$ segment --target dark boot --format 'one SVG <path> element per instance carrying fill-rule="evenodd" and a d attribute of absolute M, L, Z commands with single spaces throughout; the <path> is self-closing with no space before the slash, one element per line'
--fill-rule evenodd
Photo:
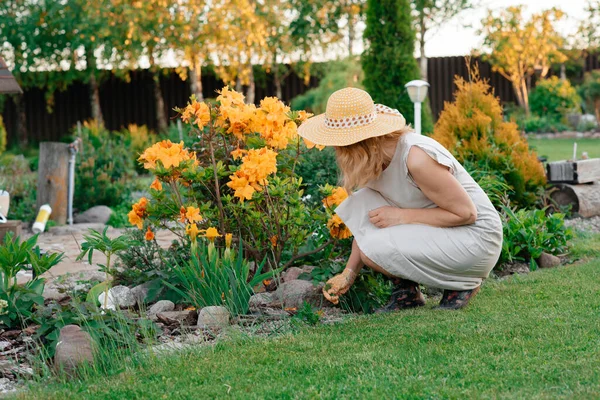
<path fill-rule="evenodd" d="M 425 305 L 425 299 L 419 287 L 418 283 L 412 281 L 399 278 L 395 278 L 392 280 L 394 286 L 389 303 L 383 307 L 375 310 L 375 313 L 384 313 L 399 310 L 419 307 Z"/>
<path fill-rule="evenodd" d="M 480 286 L 470 290 L 458 291 L 444 290 L 443 296 L 438 307 L 436 307 L 440 309 L 453 310 L 457 310 L 465 307 L 469 302 L 480 290 Z"/>

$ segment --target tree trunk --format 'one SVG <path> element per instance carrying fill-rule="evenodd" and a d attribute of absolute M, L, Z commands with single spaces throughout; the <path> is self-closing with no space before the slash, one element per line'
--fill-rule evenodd
<path fill-rule="evenodd" d="M 594 106 L 596 118 L 599 125 L 600 125 L 600 98 L 596 98 L 595 100 L 594 98 Z"/>
<path fill-rule="evenodd" d="M 236 83 L 235 90 L 240 93 L 242 92 L 242 84 L 241 79 L 238 72 L 238 76 L 236 78 Z"/>
<path fill-rule="evenodd" d="M 283 98 L 282 97 L 282 83 L 281 81 L 282 79 L 280 71 L 278 62 L 277 61 L 277 52 L 276 48 L 273 52 L 273 56 L 272 63 L 274 71 L 274 83 L 276 91 L 276 97 L 279 99 Z"/>
<path fill-rule="evenodd" d="M 100 126 L 104 126 L 103 113 L 102 115 L 100 100 L 99 90 L 99 86 L 96 78 L 96 74 L 97 66 L 95 57 L 92 49 L 86 49 L 85 54 L 87 66 L 87 72 L 89 75 L 89 82 L 90 106 L 92 117 Z"/>
<path fill-rule="evenodd" d="M 160 82 L 160 75 L 156 73 L 154 75 L 154 93 L 156 108 L 156 114 L 158 131 L 163 132 L 167 131 L 168 127 L 166 114 L 164 102 L 161 89 Z"/>
<path fill-rule="evenodd" d="M 204 101 L 203 92 L 202 79 L 201 81 L 202 74 L 201 67 L 202 69 L 202 64 L 199 56 L 194 57 L 194 61 L 191 66 L 189 73 L 190 77 L 190 85 L 191 93 L 195 95 L 198 102 Z"/>
<path fill-rule="evenodd" d="M 249 104 L 254 104 L 255 100 L 255 83 L 253 67 L 254 66 L 250 65 L 249 81 L 247 93 L 246 97 L 248 105 Z"/>
<path fill-rule="evenodd" d="M 37 197 L 37 206 L 38 210 L 43 204 L 49 204 L 52 209 L 50 219 L 60 224 L 65 224 L 67 219 L 68 181 L 69 145 L 65 143 L 51 142 L 42 142 L 40 146 L 38 174 Z"/>
<path fill-rule="evenodd" d="M 575 185 L 563 184 L 557 185 L 559 190 L 552 192 L 551 197 L 559 206 L 572 206 L 571 211 L 580 215 L 585 218 L 588 218 L 600 215 L 600 183 L 595 183 L 591 184 L 585 184 Z"/>
<path fill-rule="evenodd" d="M 528 100 L 527 81 L 524 76 L 521 80 L 517 81 L 513 81 L 513 87 L 519 106 L 525 110 L 527 116 L 529 116 L 529 105 Z"/>
<path fill-rule="evenodd" d="M 351 57 L 354 55 L 353 50 L 353 46 L 355 38 L 355 28 L 354 19 L 353 17 L 349 12 L 348 17 L 348 47 L 349 57 Z"/>
<path fill-rule="evenodd" d="M 425 52 L 425 43 L 426 45 L 425 37 L 427 30 L 425 23 L 425 19 L 424 12 L 421 12 L 419 25 L 420 27 L 419 43 L 420 53 L 420 57 L 419 61 L 420 65 L 421 78 L 426 81 L 428 80 L 428 71 L 427 58 Z"/>
<path fill-rule="evenodd" d="M 92 117 L 100 126 L 104 126 L 103 114 L 101 110 L 99 90 L 99 86 L 93 71 L 89 82 L 90 98 L 90 102 Z"/>
<path fill-rule="evenodd" d="M 18 144 L 22 148 L 26 147 L 29 143 L 29 140 L 27 126 L 27 116 L 25 107 L 25 103 L 24 94 L 18 94 L 13 96 L 13 101 L 15 105 L 16 113 L 16 127 Z"/>
<path fill-rule="evenodd" d="M 164 132 L 168 129 L 167 118 L 165 110 L 164 100 L 162 94 L 160 83 L 160 75 L 155 72 L 153 74 L 154 85 L 153 86 L 153 92 L 155 100 L 156 115 L 157 127 L 159 132 Z M 155 59 L 153 53 L 153 48 L 149 48 L 148 53 L 150 66 L 150 70 L 154 71 L 155 63 Z"/>

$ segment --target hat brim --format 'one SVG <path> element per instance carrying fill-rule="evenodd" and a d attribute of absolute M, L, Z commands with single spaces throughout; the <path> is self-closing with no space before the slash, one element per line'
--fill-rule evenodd
<path fill-rule="evenodd" d="M 406 122 L 404 117 L 400 115 L 382 113 L 378 113 L 374 121 L 367 125 L 347 128 L 328 128 L 325 124 L 325 114 L 321 114 L 308 119 L 298 128 L 298 135 L 315 144 L 327 146 L 347 146 L 369 138 L 381 136 L 400 130 L 406 127 Z"/>

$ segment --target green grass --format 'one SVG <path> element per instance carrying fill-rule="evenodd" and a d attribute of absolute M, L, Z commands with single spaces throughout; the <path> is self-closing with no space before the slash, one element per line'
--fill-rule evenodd
<path fill-rule="evenodd" d="M 237 340 L 161 358 L 148 359 L 143 367 L 133 367 L 109 378 L 96 378 L 83 382 L 72 381 L 33 386 L 32 392 L 19 395 L 24 399 L 114 399 L 257 398 L 413 398 L 600 398 L 600 260 L 596 259 L 585 264 L 540 271 L 524 276 L 514 276 L 502 281 L 488 281 L 471 306 L 463 311 L 453 312 L 425 309 L 390 314 L 357 317 L 340 324 L 303 329 L 298 333 L 267 340 Z"/>
<path fill-rule="evenodd" d="M 540 156 L 546 156 L 549 161 L 557 161 L 571 159 L 573 155 L 573 147 L 574 141 L 578 143 L 577 155 L 580 159 L 582 152 L 587 152 L 589 157 L 594 158 L 600 157 L 600 139 L 586 138 L 582 138 L 578 139 L 574 138 L 548 139 L 538 139 L 530 138 L 528 141 L 531 147 L 534 147 Z"/>

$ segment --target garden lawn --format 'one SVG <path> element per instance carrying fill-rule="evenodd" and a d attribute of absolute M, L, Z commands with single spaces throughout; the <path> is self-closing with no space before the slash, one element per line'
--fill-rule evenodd
<path fill-rule="evenodd" d="M 19 395 L 24 399 L 121 399 L 252 398 L 600 398 L 600 259 L 585 264 L 559 268 L 487 283 L 470 308 L 457 312 L 432 310 L 430 305 L 423 309 L 384 315 L 362 316 L 340 324 L 306 328 L 297 333 L 269 340 L 236 340 L 160 359 L 149 360 L 143 368 L 135 368 L 109 378 L 99 378 L 82 383 L 74 381 L 36 386 L 32 392 Z"/>
<path fill-rule="evenodd" d="M 530 138 L 528 141 L 530 146 L 535 148 L 539 156 L 546 156 L 549 161 L 557 161 L 571 159 L 573 155 L 573 146 L 574 142 L 578 143 L 577 155 L 580 159 L 582 152 L 587 152 L 590 158 L 595 158 L 600 157 L 600 139 L 586 138 L 581 138 L 539 139 Z"/>

